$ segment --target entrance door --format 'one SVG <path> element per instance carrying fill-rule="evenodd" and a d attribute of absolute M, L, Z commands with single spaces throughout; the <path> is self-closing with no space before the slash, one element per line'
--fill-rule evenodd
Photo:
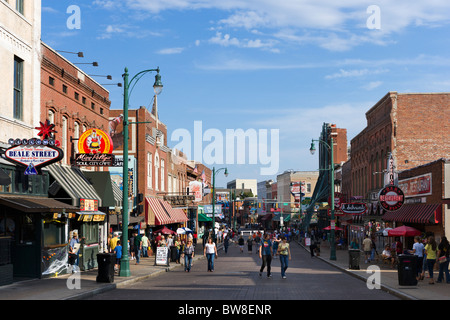
<path fill-rule="evenodd" d="M 12 258 L 14 274 L 14 278 L 40 278 L 40 242 L 41 228 L 40 224 L 41 220 L 39 214 L 18 214 L 14 215 L 16 228 L 14 240 L 12 244 Z"/>

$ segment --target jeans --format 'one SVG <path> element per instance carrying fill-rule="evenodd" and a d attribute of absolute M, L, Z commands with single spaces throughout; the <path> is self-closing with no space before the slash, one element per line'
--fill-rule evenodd
<path fill-rule="evenodd" d="M 271 266 L 272 256 L 270 255 L 263 255 L 262 258 L 262 265 L 260 269 L 260 273 L 262 273 L 267 264 L 267 276 L 269 277 L 271 274 Z"/>
<path fill-rule="evenodd" d="M 148 257 L 148 247 L 143 247 L 143 257 Z"/>
<path fill-rule="evenodd" d="M 184 256 L 185 262 L 185 271 L 190 271 L 192 262 L 192 253 L 191 255 L 185 254 L 185 258 Z"/>
<path fill-rule="evenodd" d="M 422 272 L 423 268 L 423 259 L 425 258 L 421 257 L 418 257 L 417 260 L 417 276 L 420 276 Z"/>
<path fill-rule="evenodd" d="M 140 248 L 138 248 L 134 250 L 136 251 L 135 252 L 136 264 L 139 264 L 140 262 L 140 256 L 141 252 Z"/>
<path fill-rule="evenodd" d="M 427 265 L 429 274 L 431 279 L 433 279 L 433 270 L 436 260 L 434 259 L 427 259 Z"/>
<path fill-rule="evenodd" d="M 285 271 L 287 270 L 288 266 L 288 259 L 289 257 L 290 256 L 281 254 L 280 256 L 281 268 L 281 276 L 284 277 L 285 277 Z"/>
<path fill-rule="evenodd" d="M 449 283 L 450 283 L 449 263 L 449 262 L 450 261 L 447 261 L 443 263 L 439 263 L 439 275 L 437 281 L 440 282 L 443 280 L 444 274 L 445 273 L 446 282 Z"/>
<path fill-rule="evenodd" d="M 215 253 L 207 253 L 206 255 L 208 263 L 208 271 L 213 271 L 214 269 L 214 261 Z"/>

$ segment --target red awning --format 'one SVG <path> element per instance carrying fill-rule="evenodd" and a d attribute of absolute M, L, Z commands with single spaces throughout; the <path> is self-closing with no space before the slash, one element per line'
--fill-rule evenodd
<path fill-rule="evenodd" d="M 385 221 L 391 221 L 408 223 L 429 224 L 437 224 L 441 222 L 442 216 L 442 204 L 415 204 L 413 205 L 403 205 L 399 210 L 395 211 L 390 211 L 385 213 L 382 218 Z"/>
<path fill-rule="evenodd" d="M 147 196 L 146 201 L 146 221 L 148 225 L 161 225 L 170 224 L 172 219 L 171 218 L 163 207 L 158 198 L 148 198 Z"/>
<path fill-rule="evenodd" d="M 188 220 L 186 215 L 182 209 L 174 208 L 166 201 L 162 200 L 160 200 L 161 205 L 162 205 L 169 214 L 171 218 L 171 222 L 169 223 L 184 223 Z"/>

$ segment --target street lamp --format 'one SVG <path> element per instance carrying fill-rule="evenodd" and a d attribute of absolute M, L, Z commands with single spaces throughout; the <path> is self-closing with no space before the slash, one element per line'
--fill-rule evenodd
<path fill-rule="evenodd" d="M 330 170 L 331 172 L 330 190 L 331 196 L 330 202 L 331 215 L 330 219 L 331 223 L 330 230 L 330 260 L 336 260 L 335 228 L 334 221 L 335 217 L 334 190 L 334 170 L 333 147 L 333 137 L 331 137 L 331 146 L 326 142 L 322 140 L 312 140 L 310 150 L 310 151 L 313 156 L 316 150 L 314 143 L 316 141 L 325 145 L 330 151 L 330 168 L 324 170 Z"/>
<path fill-rule="evenodd" d="M 161 93 L 163 86 L 161 82 L 161 77 L 159 74 L 160 70 L 159 67 L 156 69 L 151 69 L 142 71 L 137 74 L 129 81 L 129 77 L 128 68 L 125 68 L 125 73 L 122 75 L 124 80 L 124 97 L 123 116 L 124 114 L 123 123 L 123 200 L 122 223 L 123 254 L 122 256 L 119 276 L 129 277 L 131 275 L 129 265 L 128 248 L 127 244 L 128 238 L 128 164 L 128 124 L 129 126 L 128 118 L 129 96 L 137 82 L 146 74 L 153 71 L 156 71 L 155 82 L 153 87 L 155 94 Z"/>
<path fill-rule="evenodd" d="M 225 177 L 229 176 L 228 175 L 228 173 L 227 168 L 221 168 L 216 170 L 213 166 L 212 175 L 213 173 L 213 185 L 212 204 L 212 224 L 213 238 L 214 242 L 216 241 L 215 232 L 215 174 L 222 170 L 226 170 L 224 172 Z"/>

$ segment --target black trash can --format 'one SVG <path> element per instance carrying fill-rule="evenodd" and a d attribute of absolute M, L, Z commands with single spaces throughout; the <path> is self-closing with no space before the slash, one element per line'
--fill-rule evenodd
<path fill-rule="evenodd" d="M 116 261 L 116 257 L 115 253 L 99 253 L 98 255 L 97 253 L 98 270 L 98 274 L 96 280 L 98 282 L 105 282 L 110 283 L 114 282 L 114 266 Z"/>
<path fill-rule="evenodd" d="M 360 265 L 359 267 L 360 259 L 360 250 L 358 249 L 349 249 L 349 269 L 358 270 L 360 270 Z"/>
<path fill-rule="evenodd" d="M 171 246 L 170 249 L 170 261 L 172 262 L 176 262 L 177 260 L 177 247 L 175 246 Z"/>
<path fill-rule="evenodd" d="M 404 286 L 415 286 L 418 282 L 416 278 L 417 274 L 417 269 L 418 257 L 414 255 L 406 255 L 402 254 L 398 256 L 399 263 L 398 261 L 398 277 L 399 285 Z"/>

